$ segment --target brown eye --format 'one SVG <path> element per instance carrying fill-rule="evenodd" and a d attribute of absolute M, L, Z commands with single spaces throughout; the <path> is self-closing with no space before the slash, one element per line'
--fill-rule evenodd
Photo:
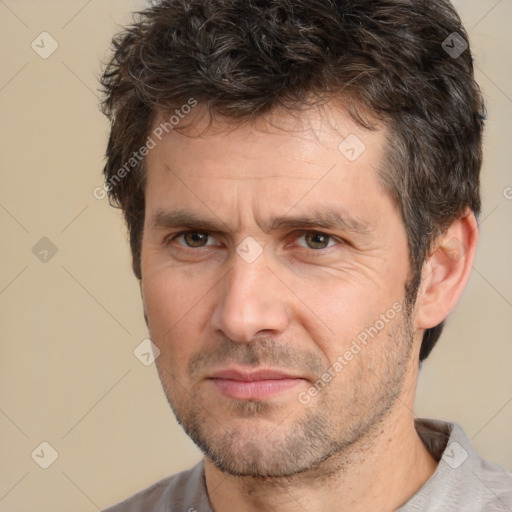
<path fill-rule="evenodd" d="M 310 249 L 323 249 L 328 247 L 334 244 L 331 236 L 322 233 L 316 232 L 308 232 L 299 238 L 304 238 L 305 246 Z"/>
<path fill-rule="evenodd" d="M 202 247 L 208 245 L 209 235 L 205 233 L 195 232 L 188 232 L 190 233 L 185 233 L 178 237 L 183 239 L 185 245 L 189 247 L 195 248 Z"/>

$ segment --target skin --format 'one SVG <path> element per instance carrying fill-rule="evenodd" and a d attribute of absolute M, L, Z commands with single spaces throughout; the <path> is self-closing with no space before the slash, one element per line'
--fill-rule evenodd
<path fill-rule="evenodd" d="M 326 511 L 336 502 L 336 510 L 394 510 L 407 501 L 433 473 L 437 465 L 415 432 L 413 411 L 421 340 L 424 330 L 442 320 L 456 303 L 467 279 L 476 241 L 476 224 L 471 213 L 450 226 L 445 239 L 459 238 L 468 250 L 460 260 L 446 257 L 441 239 L 432 257 L 425 264 L 416 307 L 408 314 L 404 304 L 406 284 L 410 276 L 407 240 L 399 209 L 378 179 L 377 169 L 383 158 L 386 141 L 384 128 L 371 133 L 354 124 L 341 110 L 329 107 L 294 115 L 278 111 L 239 126 L 218 117 L 209 125 L 198 107 L 187 126 L 167 134 L 146 159 L 146 209 L 142 253 L 142 288 L 145 313 L 152 340 L 161 352 L 156 365 L 169 402 L 184 429 L 206 454 L 204 474 L 213 511 Z M 226 367 L 249 373 L 261 368 L 279 370 L 298 379 L 292 387 L 262 399 L 240 399 L 222 394 L 210 377 Z M 311 396 L 312 385 L 348 351 L 356 337 L 394 308 L 400 310 L 345 364 L 320 391 Z M 339 153 L 338 144 L 354 133 L 367 148 L 353 163 Z M 349 222 L 344 226 L 313 224 L 303 218 L 340 212 Z M 248 262 L 236 250 L 244 247 L 256 260 Z M 276 224 L 275 219 L 295 219 L 294 224 Z M 298 398 L 309 395 L 308 404 Z"/>

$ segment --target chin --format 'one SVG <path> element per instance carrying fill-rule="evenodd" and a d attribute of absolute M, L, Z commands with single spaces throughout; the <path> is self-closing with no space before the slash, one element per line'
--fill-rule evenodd
<path fill-rule="evenodd" d="M 333 431 L 327 417 L 312 416 L 291 422 L 268 421 L 260 417 L 272 408 L 269 402 L 241 402 L 235 406 L 239 412 L 238 418 L 221 425 L 211 418 L 199 413 L 177 419 L 187 434 L 215 466 L 221 471 L 230 475 L 261 478 L 287 477 L 310 471 L 320 465 L 343 448 L 332 436 Z"/>

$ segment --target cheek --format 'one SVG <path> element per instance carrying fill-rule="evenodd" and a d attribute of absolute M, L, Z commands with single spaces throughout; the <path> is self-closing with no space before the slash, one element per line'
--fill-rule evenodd
<path fill-rule="evenodd" d="M 379 315 L 385 313 L 393 304 L 396 300 L 391 300 L 391 294 L 383 294 L 381 288 L 375 283 L 364 282 L 326 275 L 323 279 L 316 276 L 314 280 L 296 279 L 291 287 L 302 302 L 300 320 L 320 348 L 331 360 L 344 352 L 354 338 L 366 328 L 372 326 L 379 319 Z"/>
<path fill-rule="evenodd" d="M 158 247 L 147 246 L 143 246 L 141 262 L 142 272 L 142 293 L 147 314 L 154 328 L 162 323 L 168 328 L 185 314 L 188 303 L 192 300 L 191 292 L 196 288 L 192 272 L 184 267 L 172 267 L 169 263 L 169 259 L 165 251 Z"/>
<path fill-rule="evenodd" d="M 142 287 L 144 307 L 148 321 L 148 326 L 152 340 L 159 348 L 164 356 L 172 353 L 173 358 L 182 358 L 187 350 L 193 347 L 189 339 L 196 337 L 200 324 L 198 316 L 205 304 L 201 300 L 201 296 L 193 279 L 188 278 L 185 271 L 168 268 L 156 270 L 154 266 L 149 272 L 143 272 Z M 152 268 L 148 264 L 145 268 Z"/>
<path fill-rule="evenodd" d="M 152 279 L 143 280 L 144 306 L 147 315 L 150 338 L 160 351 L 156 364 L 160 375 L 165 381 L 171 378 L 170 384 L 176 379 L 185 386 L 184 372 L 191 355 L 190 351 L 195 349 L 189 339 L 195 335 L 191 330 L 192 326 L 187 326 L 187 308 L 181 292 L 180 283 L 174 280 L 156 277 Z"/>

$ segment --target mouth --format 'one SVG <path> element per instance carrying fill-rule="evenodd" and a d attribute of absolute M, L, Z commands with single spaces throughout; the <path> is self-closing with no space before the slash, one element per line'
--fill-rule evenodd
<path fill-rule="evenodd" d="M 286 391 L 296 386 L 305 381 L 304 378 L 288 374 L 277 370 L 261 369 L 257 371 L 247 371 L 232 369 L 227 369 L 215 373 L 208 378 L 218 390 L 224 395 L 230 398 L 241 400 L 262 400 L 270 398 Z"/>

